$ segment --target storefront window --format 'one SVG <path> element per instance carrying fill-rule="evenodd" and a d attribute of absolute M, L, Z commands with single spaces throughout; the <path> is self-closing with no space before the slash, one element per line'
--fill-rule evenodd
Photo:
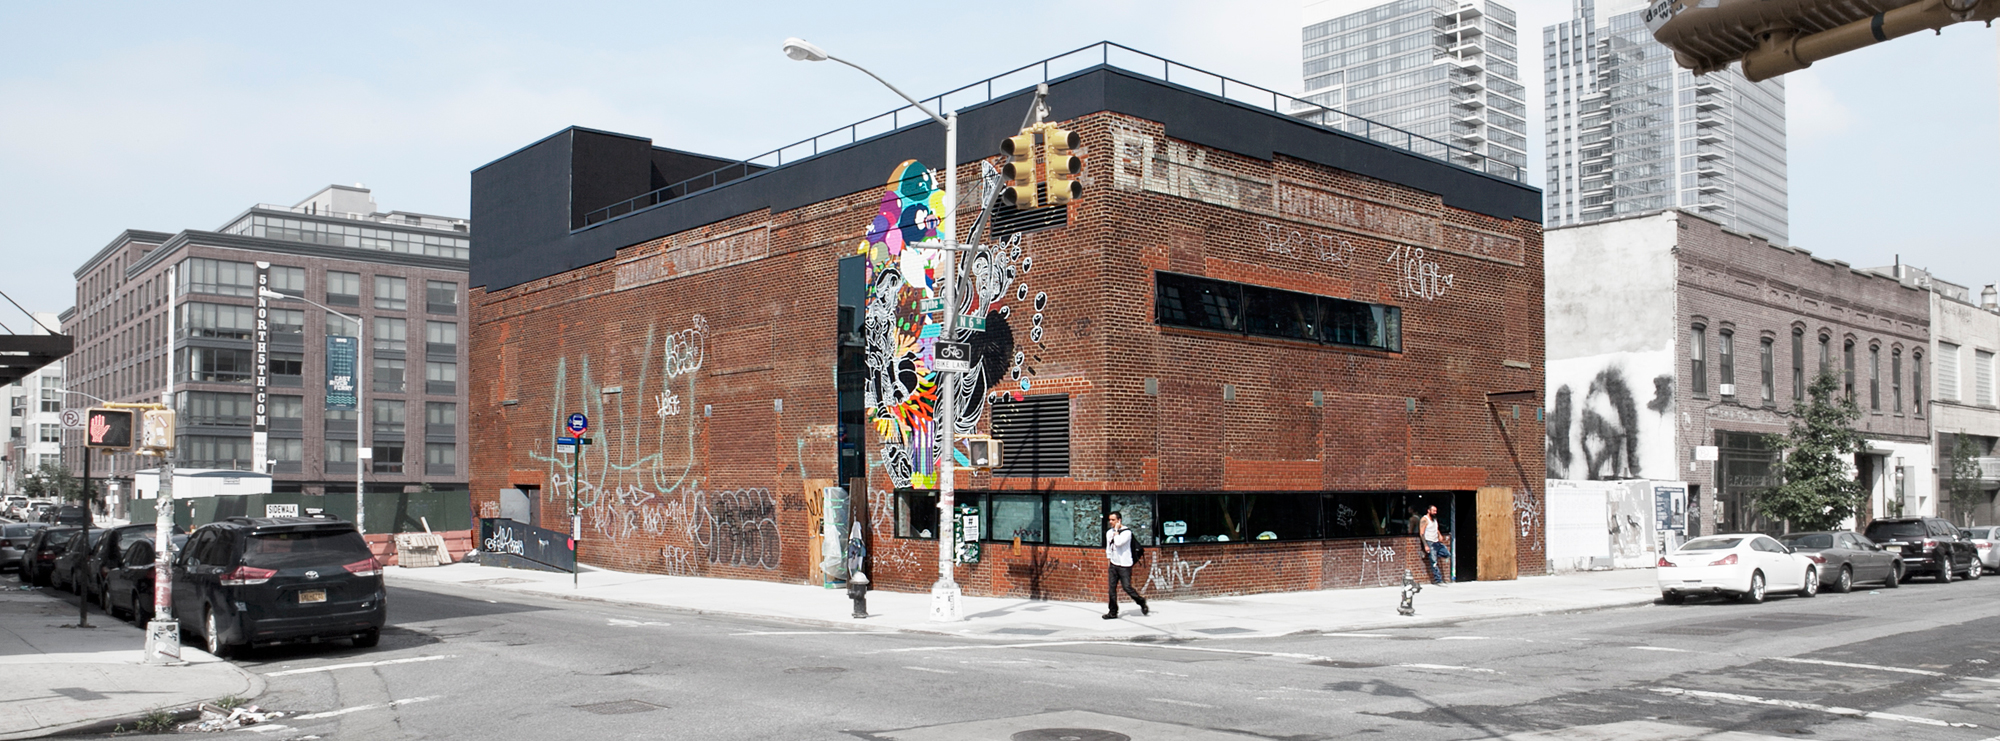
<path fill-rule="evenodd" d="M 1244 496 L 1240 494 L 1201 493 L 1197 494 L 1162 494 L 1159 501 L 1159 514 L 1163 536 L 1167 544 L 1184 543 L 1239 542 L 1245 539 L 1243 533 L 1243 512 Z"/>
<path fill-rule="evenodd" d="M 1041 494 L 992 494 L 985 497 L 983 522 L 986 526 L 985 539 L 1007 541 L 1018 538 L 1025 543 L 1039 543 L 1045 540 L 1046 499 Z"/>
<path fill-rule="evenodd" d="M 1102 544 L 1102 535 L 1105 524 L 1104 497 L 1098 494 L 1050 494 L 1048 507 L 1049 543 L 1055 545 L 1097 546 Z"/>

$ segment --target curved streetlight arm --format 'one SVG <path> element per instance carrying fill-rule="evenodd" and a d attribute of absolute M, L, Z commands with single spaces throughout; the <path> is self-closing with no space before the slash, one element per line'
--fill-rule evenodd
<path fill-rule="evenodd" d="M 356 511 L 354 521 L 358 532 L 365 534 L 365 474 L 371 457 L 364 457 L 363 453 L 367 448 L 365 421 L 367 417 L 365 384 L 366 380 L 366 326 L 361 318 L 350 316 L 307 298 L 278 292 L 268 289 L 259 289 L 258 297 L 270 300 L 295 300 L 304 302 L 354 323 L 357 328 L 357 342 L 354 374 L 356 445 L 355 458 L 356 476 Z"/>
<path fill-rule="evenodd" d="M 906 100 L 914 107 L 927 115 L 940 124 L 949 125 L 947 121 L 941 116 L 881 77 L 863 67 L 843 59 L 828 54 L 826 59 L 839 62 L 867 74 Z"/>
<path fill-rule="evenodd" d="M 114 403 L 97 396 L 83 392 L 65 389 L 54 389 L 61 393 L 81 395 L 100 403 L 107 404 Z"/>

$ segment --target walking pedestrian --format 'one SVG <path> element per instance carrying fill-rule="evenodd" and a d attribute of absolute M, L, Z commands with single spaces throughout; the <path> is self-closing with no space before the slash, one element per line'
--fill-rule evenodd
<path fill-rule="evenodd" d="M 1108 517 L 1109 528 L 1105 536 L 1105 548 L 1108 564 L 1108 612 L 1102 616 L 1105 620 L 1116 619 L 1119 615 L 1118 590 L 1121 584 L 1126 594 L 1140 607 L 1142 615 L 1150 615 L 1150 610 L 1147 602 L 1134 588 L 1131 581 L 1133 564 L 1132 545 L 1135 534 L 1123 526 L 1121 513 L 1113 511 Z"/>
<path fill-rule="evenodd" d="M 1442 562 L 1452 557 L 1443 538 L 1437 520 L 1437 507 L 1431 504 L 1419 523 L 1419 531 L 1425 551 L 1425 556 L 1433 584 L 1444 585 L 1449 583 L 1441 569 Z"/>

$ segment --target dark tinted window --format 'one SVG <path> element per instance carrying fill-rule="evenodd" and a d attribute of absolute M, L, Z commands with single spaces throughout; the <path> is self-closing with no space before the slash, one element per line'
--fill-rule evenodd
<path fill-rule="evenodd" d="M 1926 537 L 1928 532 L 1924 523 L 1920 521 L 1877 521 L 1871 523 L 1866 530 L 1867 537 L 1874 541 L 1897 540 L 1911 538 L 1921 538 Z"/>
<path fill-rule="evenodd" d="M 43 545 L 45 547 L 55 547 L 65 545 L 80 531 L 72 530 L 50 531 L 45 538 Z"/>
<path fill-rule="evenodd" d="M 1318 300 L 1310 295 L 1253 286 L 1243 286 L 1245 314 L 1249 333 L 1266 336 L 1307 340 L 1318 340 L 1319 309 Z"/>
<path fill-rule="evenodd" d="M 1240 287 L 1234 284 L 1192 277 L 1160 273 L 1156 275 L 1156 320 L 1161 323 L 1225 331 L 1242 331 L 1242 301 Z"/>
<path fill-rule="evenodd" d="M 1796 548 L 1833 548 L 1833 537 L 1828 534 L 1820 533 L 1814 534 L 1787 536 L 1784 540 L 1786 544 Z"/>
<path fill-rule="evenodd" d="M 152 563 L 155 557 L 151 541 L 142 540 L 131 545 L 125 552 L 124 564 L 128 566 L 142 566 Z"/>
<path fill-rule="evenodd" d="M 340 566 L 369 558 L 371 554 L 363 538 L 356 532 L 350 531 L 311 531 L 253 534 L 247 538 L 242 561 L 245 565 L 263 568 L 289 568 L 315 566 Z"/>

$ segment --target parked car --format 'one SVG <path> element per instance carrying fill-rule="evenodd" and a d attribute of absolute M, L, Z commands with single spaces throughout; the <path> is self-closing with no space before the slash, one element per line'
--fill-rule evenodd
<path fill-rule="evenodd" d="M 1900 553 L 1886 550 L 1856 533 L 1841 531 L 1799 532 L 1781 536 L 1780 542 L 1795 551 L 1815 560 L 1823 589 L 1846 594 L 1856 582 L 1881 582 L 1885 588 L 1896 588 L 1900 583 L 1902 568 Z"/>
<path fill-rule="evenodd" d="M 1960 537 L 1973 543 L 1984 570 L 1988 572 L 2000 572 L 2000 527 L 1983 526 L 1968 528 L 1960 531 Z"/>
<path fill-rule="evenodd" d="M 1762 603 L 1770 591 L 1795 592 L 1802 597 L 1814 597 L 1819 589 L 1818 564 L 1806 555 L 1799 554 L 1766 534 L 1746 533 L 1709 536 L 1689 540 L 1671 553 L 1659 559 L 1656 577 L 1664 599 L 1668 604 L 1679 604 L 1693 594 L 1716 594 L 1733 596 L 1746 603 Z"/>
<path fill-rule="evenodd" d="M 87 537 L 71 537 L 56 557 L 50 568 L 49 586 L 83 595 L 87 595 L 77 580 L 92 550 L 101 540 L 106 532 L 102 529 L 89 529 Z"/>
<path fill-rule="evenodd" d="M 326 517 L 236 518 L 198 527 L 174 562 L 173 609 L 179 623 L 202 636 L 210 653 L 223 657 L 244 646 L 348 637 L 358 647 L 375 647 L 386 619 L 386 598 L 380 566 L 353 523 Z"/>
<path fill-rule="evenodd" d="M 122 559 L 106 572 L 104 579 L 105 611 L 114 616 L 126 615 L 135 623 L 144 624 L 154 613 L 155 556 L 154 541 L 150 536 L 130 543 L 122 550 Z M 178 533 L 171 538 L 175 549 L 183 547 L 189 536 Z"/>
<path fill-rule="evenodd" d="M 42 501 L 31 502 L 26 518 L 30 521 L 48 523 L 49 511 L 56 505 L 52 502 Z"/>
<path fill-rule="evenodd" d="M 4 505 L 0 505 L 0 510 L 4 510 L 4 516 L 10 519 L 20 520 L 25 513 L 24 511 L 29 501 L 25 495 L 11 495 L 6 497 Z"/>
<path fill-rule="evenodd" d="M 0 572 L 10 568 L 20 571 L 28 542 L 38 532 L 48 526 L 38 523 L 13 523 L 0 526 Z"/>
<path fill-rule="evenodd" d="M 23 556 L 22 579 L 25 583 L 41 586 L 49 586 L 56 558 L 67 546 L 70 540 L 82 531 L 78 527 L 44 527 L 31 538 Z"/>
<path fill-rule="evenodd" d="M 90 522 L 90 516 L 87 509 L 80 505 L 65 505 L 55 505 L 45 516 L 50 524 L 82 526 Z"/>
<path fill-rule="evenodd" d="M 1979 566 L 1979 556 L 1973 543 L 1958 536 L 1959 530 L 1946 520 L 1932 517 L 1878 518 L 1869 524 L 1864 533 L 1868 539 L 1890 550 L 1900 551 L 1906 576 L 1927 574 L 1942 583 L 1949 583 L 1956 574 L 1969 579 L 1978 579 L 1985 570 Z"/>
<path fill-rule="evenodd" d="M 136 542 L 151 539 L 155 533 L 155 524 L 133 524 L 104 529 L 106 534 L 93 546 L 87 558 L 77 566 L 77 571 L 69 579 L 77 586 L 73 591 L 94 600 L 102 607 L 109 609 L 105 591 L 107 584 L 103 576 L 112 568 L 122 562 L 124 551 Z M 171 532 L 178 534 L 185 531 L 176 525 Z"/>

